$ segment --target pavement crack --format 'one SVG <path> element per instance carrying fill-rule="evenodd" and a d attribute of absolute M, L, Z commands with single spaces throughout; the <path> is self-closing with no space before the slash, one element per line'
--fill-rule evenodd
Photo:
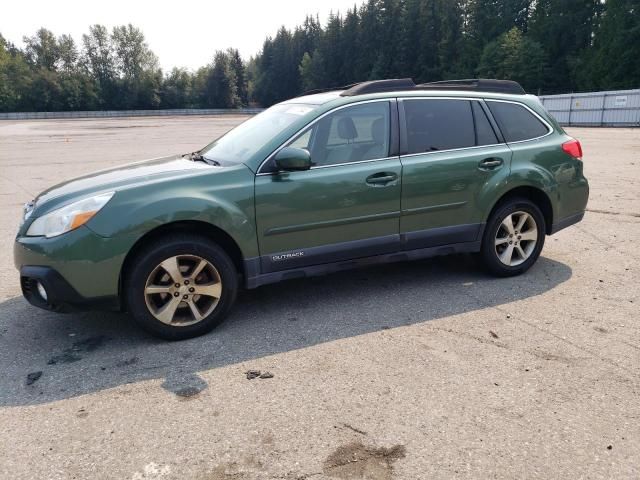
<path fill-rule="evenodd" d="M 353 432 L 357 433 L 361 435 L 367 435 L 367 432 L 366 432 L 355 427 L 347 423 L 341 423 L 342 426 L 353 431 Z"/>
<path fill-rule="evenodd" d="M 612 249 L 621 254 L 635 259 L 640 261 L 640 257 L 634 255 L 628 252 L 626 252 L 620 249 L 613 244 L 588 231 L 584 227 L 577 225 L 572 226 L 580 231 L 589 236 L 598 242 Z"/>
<path fill-rule="evenodd" d="M 602 356 L 581 345 L 560 336 L 533 323 L 522 318 L 517 318 L 515 319 L 541 332 L 551 336 L 560 341 L 580 350 L 594 358 L 596 358 L 605 363 L 622 370 L 630 374 L 635 377 L 637 376 L 637 372 L 624 366 L 613 360 L 607 357 Z"/>
<path fill-rule="evenodd" d="M 639 213 L 627 212 L 623 212 L 611 211 L 599 209 L 591 209 L 587 208 L 586 211 L 588 212 L 609 215 L 617 215 L 628 216 L 636 218 L 640 218 L 640 214 Z"/>
<path fill-rule="evenodd" d="M 1 178 L 14 185 L 30 196 L 30 198 L 34 198 L 35 196 L 33 193 L 21 185 L 20 183 L 5 176 L 0 174 L 0 178 Z"/>
<path fill-rule="evenodd" d="M 506 343 L 497 341 L 493 339 L 485 338 L 471 334 L 467 332 L 462 332 L 452 329 L 448 328 L 444 328 L 434 327 L 433 329 L 435 330 L 453 334 L 460 337 L 474 340 L 484 344 L 492 345 L 496 347 L 505 349 L 509 349 L 509 347 Z"/>

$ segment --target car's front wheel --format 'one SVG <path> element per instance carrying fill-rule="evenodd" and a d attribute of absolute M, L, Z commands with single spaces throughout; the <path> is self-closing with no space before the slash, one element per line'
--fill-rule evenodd
<path fill-rule="evenodd" d="M 496 209 L 487 223 L 483 237 L 481 255 L 484 264 L 489 271 L 495 275 L 504 277 L 518 275 L 525 272 L 536 262 L 544 245 L 546 228 L 544 217 L 539 208 L 530 200 L 523 198 L 512 198 L 505 202 Z"/>
<path fill-rule="evenodd" d="M 210 331 L 222 321 L 235 301 L 238 288 L 238 275 L 232 260 L 218 245 L 199 236 L 175 234 L 148 245 L 134 260 L 125 283 L 125 295 L 128 308 L 137 323 L 152 334 L 168 340 L 179 340 L 198 336 Z"/>

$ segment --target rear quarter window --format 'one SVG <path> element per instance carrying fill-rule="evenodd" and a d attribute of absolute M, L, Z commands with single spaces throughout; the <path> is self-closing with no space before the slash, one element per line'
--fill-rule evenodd
<path fill-rule="evenodd" d="M 507 142 L 513 142 L 527 140 L 537 138 L 547 134 L 549 130 L 534 114 L 522 105 L 511 103 L 487 101 L 487 104 Z"/>

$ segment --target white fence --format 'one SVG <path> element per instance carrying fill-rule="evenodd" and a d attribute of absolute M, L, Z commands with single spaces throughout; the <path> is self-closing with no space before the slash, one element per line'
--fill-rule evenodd
<path fill-rule="evenodd" d="M 180 109 L 158 110 L 133 110 L 111 111 L 74 111 L 52 112 L 22 112 L 0 113 L 0 120 L 52 119 L 89 118 L 126 117 L 157 116 L 207 115 L 220 115 L 237 114 L 241 115 L 254 114 L 261 112 L 264 109 L 256 108 L 244 108 L 240 109 Z"/>
<path fill-rule="evenodd" d="M 640 89 L 626 90 L 568 94 L 543 96 L 539 97 L 546 109 L 557 119 L 560 124 L 567 126 L 616 126 L 635 127 L 640 126 Z"/>

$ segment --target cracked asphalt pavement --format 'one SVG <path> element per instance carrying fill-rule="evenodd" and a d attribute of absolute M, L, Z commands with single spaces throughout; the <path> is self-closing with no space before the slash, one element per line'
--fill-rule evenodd
<path fill-rule="evenodd" d="M 478 478 L 631 479 L 640 477 L 640 250 L 640 129 L 567 129 L 583 143 L 586 176 L 591 183 L 591 198 L 584 222 L 548 238 L 539 262 L 524 276 L 510 279 L 490 278 L 479 269 L 472 256 L 463 255 L 384 266 L 261 287 L 241 294 L 236 309 L 222 326 L 204 337 L 172 344 L 154 339 L 137 329 L 125 315 L 110 313 L 53 314 L 29 306 L 20 296 L 18 275 L 12 264 L 12 243 L 24 203 L 54 183 L 98 169 L 167 154 L 193 151 L 243 120 L 238 116 L 221 116 L 0 122 L 0 421 L 0 478 L 5 479 L 333 479 L 422 479 Z"/>

